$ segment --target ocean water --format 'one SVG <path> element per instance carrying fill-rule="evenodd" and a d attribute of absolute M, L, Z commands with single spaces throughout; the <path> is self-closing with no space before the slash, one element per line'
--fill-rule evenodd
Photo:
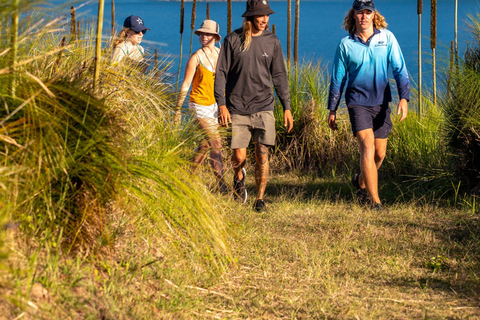
<path fill-rule="evenodd" d="M 319 59 L 330 69 L 337 44 L 346 33 L 341 27 L 345 14 L 351 6 L 352 0 L 307 1 L 302 0 L 300 4 L 299 43 L 298 47 L 300 59 Z M 116 0 L 116 25 L 121 27 L 125 18 L 132 14 L 140 16 L 150 30 L 145 34 L 143 46 L 152 54 L 156 48 L 164 59 L 171 62 L 171 73 L 177 73 L 180 50 L 180 1 L 132 0 Z M 378 10 L 386 19 L 389 28 L 395 35 L 402 49 L 410 73 L 416 82 L 418 74 L 418 27 L 417 0 L 376 0 L 375 4 Z M 450 43 L 454 38 L 454 18 L 455 0 L 438 0 L 437 27 L 437 58 L 448 62 Z M 479 0 L 458 0 L 458 45 L 460 54 L 463 53 L 470 38 L 468 31 L 468 16 L 477 14 L 480 10 Z M 431 71 L 430 26 L 430 1 L 424 1 L 422 20 L 422 67 L 427 83 Z M 270 5 L 276 13 L 270 16 L 270 25 L 275 24 L 276 33 L 280 40 L 285 55 L 287 46 L 287 1 L 271 1 Z M 227 21 L 227 2 L 210 2 L 210 18 L 218 22 L 222 38 L 226 35 Z M 183 39 L 183 66 L 188 59 L 190 46 L 192 2 L 185 2 L 185 26 Z M 232 29 L 240 28 L 242 21 L 241 16 L 245 10 L 245 2 L 232 2 Z M 96 2 L 81 7 L 76 13 L 86 18 L 95 19 L 98 8 Z M 201 23 L 206 17 L 206 2 L 197 2 L 195 28 L 199 28 Z M 111 2 L 107 0 L 105 6 L 105 33 L 110 33 Z M 293 50 L 294 14 L 295 10 L 294 1 L 292 1 L 292 56 Z M 193 50 L 199 48 L 198 36 L 193 35 Z"/>

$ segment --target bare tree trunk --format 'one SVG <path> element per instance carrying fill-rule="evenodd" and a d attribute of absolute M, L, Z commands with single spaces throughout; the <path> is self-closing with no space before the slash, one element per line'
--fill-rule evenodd
<path fill-rule="evenodd" d="M 114 39 L 116 35 L 116 33 L 115 26 L 116 28 L 115 21 L 115 4 L 114 0 L 111 0 L 111 29 L 112 39 Z"/>
<path fill-rule="evenodd" d="M 17 62 L 18 38 L 18 31 L 19 17 L 18 12 L 19 4 L 19 0 L 13 0 L 13 9 L 11 25 L 11 64 L 12 76 L 10 84 L 10 91 L 13 98 L 15 98 L 16 94 L 16 75 L 15 71 Z"/>
<path fill-rule="evenodd" d="M 99 0 L 98 10 L 97 23 L 96 45 L 95 66 L 93 86 L 93 90 L 95 93 L 98 89 L 98 83 L 100 74 L 101 64 L 100 66 L 101 59 L 101 55 L 102 33 L 103 24 L 104 8 L 104 0 Z"/>
<path fill-rule="evenodd" d="M 291 61 L 291 0 L 288 0 L 287 3 L 288 8 L 287 9 L 287 65 L 290 65 Z"/>
<path fill-rule="evenodd" d="M 227 34 L 230 34 L 232 31 L 232 5 L 231 1 L 233 0 L 227 0 Z"/>
<path fill-rule="evenodd" d="M 191 21 L 191 33 L 190 46 L 189 57 L 192 53 L 193 37 L 195 26 L 196 12 L 197 0 L 193 0 L 192 10 Z"/>
<path fill-rule="evenodd" d="M 181 4 L 180 31 L 181 38 L 180 39 L 180 52 L 179 65 L 178 69 L 176 85 L 175 92 L 177 92 L 178 88 L 179 80 L 181 69 L 182 62 L 183 48 L 183 43 L 184 23 L 184 0 L 181 0 Z"/>
<path fill-rule="evenodd" d="M 450 97 L 451 91 L 451 83 L 453 74 L 454 62 L 455 52 L 454 41 L 451 41 L 450 55 L 449 70 L 447 88 L 447 99 L 451 98 Z"/>
<path fill-rule="evenodd" d="M 458 17 L 458 0 L 455 0 L 455 8 L 454 31 L 454 46 L 455 54 L 458 54 L 458 44 L 457 39 L 458 23 L 457 25 Z"/>
<path fill-rule="evenodd" d="M 296 68 L 298 61 L 298 46 L 299 28 L 299 24 L 300 4 L 300 0 L 296 0 L 295 15 L 295 24 L 294 43 L 294 62 Z"/>
<path fill-rule="evenodd" d="M 421 30 L 422 30 L 421 18 L 423 11 L 423 0 L 417 0 L 417 4 L 418 24 L 418 114 L 421 118 L 423 112 L 422 107 L 422 100 L 423 98 L 422 91 L 422 38 Z"/>
<path fill-rule="evenodd" d="M 71 11 L 70 9 L 71 17 L 70 31 L 71 35 L 71 41 L 75 41 L 76 39 L 76 23 L 75 10 L 74 6 L 71 6 Z"/>
<path fill-rule="evenodd" d="M 432 60 L 433 82 L 433 93 L 434 105 L 435 109 L 437 107 L 436 80 L 436 52 L 437 28 L 437 0 L 431 0 L 431 38 Z"/>

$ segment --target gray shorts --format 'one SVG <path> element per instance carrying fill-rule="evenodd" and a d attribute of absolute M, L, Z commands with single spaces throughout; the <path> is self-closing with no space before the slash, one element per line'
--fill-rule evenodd
<path fill-rule="evenodd" d="M 248 115 L 231 114 L 232 122 L 232 134 L 230 142 L 230 147 L 233 149 L 238 149 L 247 148 L 250 142 L 253 133 L 254 141 L 269 146 L 273 146 L 275 143 L 275 119 L 273 111 L 264 111 Z"/>
<path fill-rule="evenodd" d="M 390 115 L 391 111 L 387 104 L 378 106 L 372 107 L 361 106 L 357 105 L 349 105 L 348 110 L 353 134 L 356 135 L 357 132 L 367 129 L 372 128 L 374 133 L 374 137 L 380 139 L 387 139 L 393 127 Z"/>

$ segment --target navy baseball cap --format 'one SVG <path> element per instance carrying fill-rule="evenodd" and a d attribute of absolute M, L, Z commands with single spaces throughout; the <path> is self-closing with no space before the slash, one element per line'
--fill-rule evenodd
<path fill-rule="evenodd" d="M 371 0 L 355 0 L 353 3 L 352 7 L 357 11 L 363 10 L 365 9 L 369 10 L 373 12 L 375 11 L 375 6 L 373 1 Z"/>
<path fill-rule="evenodd" d="M 131 15 L 125 19 L 123 27 L 128 28 L 138 33 L 139 32 L 147 33 L 146 32 L 146 30 L 151 30 L 147 28 L 146 28 L 143 21 L 140 17 L 133 15 Z"/>

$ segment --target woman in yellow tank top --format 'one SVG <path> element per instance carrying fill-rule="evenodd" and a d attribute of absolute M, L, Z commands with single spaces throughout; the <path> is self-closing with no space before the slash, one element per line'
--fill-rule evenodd
<path fill-rule="evenodd" d="M 195 34 L 199 35 L 199 40 L 202 47 L 193 54 L 187 62 L 184 79 L 182 84 L 181 89 L 177 102 L 177 113 L 176 118 L 179 119 L 180 115 L 180 111 L 191 84 L 192 88 L 190 95 L 189 105 L 192 115 L 200 129 L 204 132 L 204 136 L 195 150 L 193 160 L 193 172 L 195 172 L 200 165 L 205 159 L 209 150 L 210 152 L 210 164 L 218 181 L 218 187 L 221 192 L 227 193 L 228 189 L 223 176 L 223 167 L 221 149 L 221 141 L 218 129 L 218 107 L 214 95 L 214 88 L 215 70 L 218 58 L 219 50 L 215 45 L 216 41 L 220 41 L 219 28 L 218 24 L 212 20 L 205 20 Z"/>

